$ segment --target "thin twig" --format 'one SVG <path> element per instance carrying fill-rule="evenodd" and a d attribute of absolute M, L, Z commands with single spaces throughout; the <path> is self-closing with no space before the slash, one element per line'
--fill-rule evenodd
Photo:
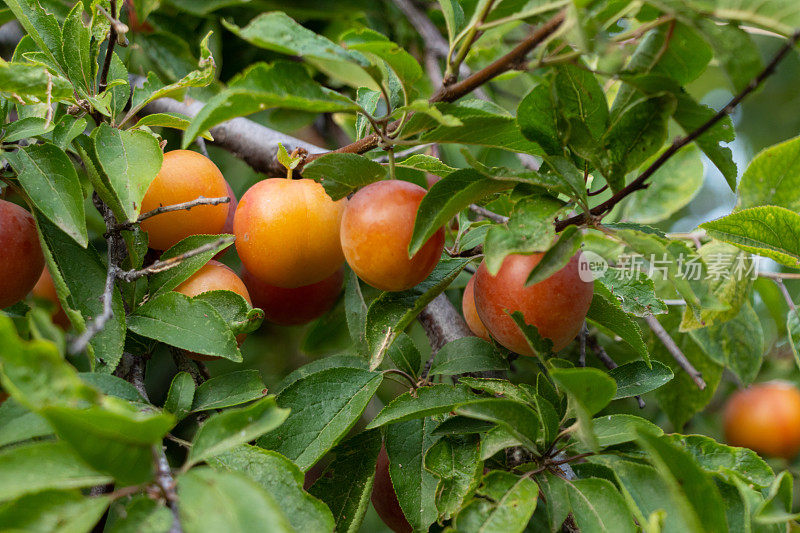
<path fill-rule="evenodd" d="M 84 351 L 93 337 L 103 329 L 105 325 L 113 316 L 113 296 L 115 285 L 115 281 L 119 271 L 118 262 L 118 256 L 124 252 L 124 245 L 117 236 L 110 236 L 108 241 L 107 262 L 107 273 L 103 293 L 101 297 L 103 306 L 101 314 L 96 317 L 89 323 L 84 331 L 70 344 L 70 352 L 76 354 Z M 116 224 L 116 220 L 110 208 L 103 203 L 95 193 L 93 198 L 95 205 L 101 213 L 107 228 L 113 228 Z"/>
<path fill-rule="evenodd" d="M 110 17 L 100 5 L 98 9 L 110 19 L 109 34 L 106 53 L 100 75 L 99 85 L 98 87 L 100 94 L 107 89 L 107 80 L 113 55 L 113 51 L 117 40 L 117 31 L 118 29 L 115 23 L 115 19 L 117 11 L 117 0 L 110 0 L 110 7 L 111 13 Z"/>
<path fill-rule="evenodd" d="M 652 315 L 647 315 L 644 318 L 648 325 L 665 347 L 681 368 L 686 371 L 700 390 L 705 390 L 706 384 L 701 373 L 696 369 L 686 357 L 669 334 L 656 318 Z"/>
<path fill-rule="evenodd" d="M 183 210 L 190 210 L 194 207 L 201 206 L 214 206 L 230 202 L 230 197 L 226 196 L 222 197 L 207 198 L 203 196 L 200 196 L 193 200 L 173 205 L 161 206 L 145 213 L 141 214 L 135 222 L 129 222 L 115 225 L 115 230 L 124 230 L 133 228 L 138 223 L 155 216 L 164 213 Z"/>
<path fill-rule="evenodd" d="M 470 93 L 495 77 L 501 74 L 519 67 L 527 54 L 541 44 L 557 31 L 565 19 L 565 12 L 562 11 L 534 30 L 530 36 L 524 40 L 508 53 L 486 67 L 474 73 L 460 82 L 440 88 L 429 100 L 430 103 L 445 102 L 452 102 Z M 333 151 L 333 153 L 364 153 L 378 147 L 381 137 L 374 133 L 350 144 Z M 387 130 L 390 134 L 402 123 L 398 120 L 388 125 Z M 307 163 L 314 160 L 324 154 L 311 154 L 307 159 Z"/>
<path fill-rule="evenodd" d="M 234 237 L 230 236 L 221 238 L 179 255 L 165 260 L 158 260 L 147 267 L 137 270 L 117 270 L 116 277 L 125 281 L 130 282 L 143 277 L 168 270 L 177 266 L 183 261 L 187 259 L 218 248 L 226 244 L 234 243 Z"/>
<path fill-rule="evenodd" d="M 173 515 L 173 521 L 168 533 L 182 533 L 182 527 L 179 514 L 176 484 L 168 461 L 162 445 L 154 445 L 152 450 L 156 471 L 155 481 Z"/>
<path fill-rule="evenodd" d="M 491 220 L 498 223 L 503 224 L 507 224 L 510 218 L 493 212 L 483 207 L 476 204 L 471 204 L 469 207 L 471 211 L 483 217 Z"/>
<path fill-rule="evenodd" d="M 610 370 L 618 367 L 618 364 L 609 356 L 604 348 L 600 345 L 595 336 L 591 335 L 586 335 L 586 342 L 591 349 L 593 354 Z M 638 395 L 635 398 L 641 410 L 646 406 L 645 401 Z"/>
<path fill-rule="evenodd" d="M 694 141 L 706 132 L 736 108 L 742 100 L 757 88 L 771 75 L 775 72 L 777 66 L 800 39 L 800 30 L 797 30 L 787 41 L 775 55 L 765 68 L 744 88 L 706 122 L 686 136 L 676 138 L 670 146 L 649 166 L 636 178 L 625 187 L 614 194 L 611 198 L 591 209 L 590 213 L 592 217 L 601 217 L 609 212 L 621 201 L 633 192 L 645 188 L 647 179 L 653 175 L 656 171 L 683 147 Z M 588 221 L 586 213 L 581 213 L 570 218 L 557 221 L 556 228 L 558 232 L 570 225 L 582 224 Z"/>
<path fill-rule="evenodd" d="M 785 284 L 781 278 L 772 278 L 780 290 L 791 311 L 796 313 L 797 309 L 795 304 Z"/>
<path fill-rule="evenodd" d="M 586 367 L 586 349 L 588 330 L 585 321 L 584 322 L 579 333 L 579 356 L 578 367 Z"/>

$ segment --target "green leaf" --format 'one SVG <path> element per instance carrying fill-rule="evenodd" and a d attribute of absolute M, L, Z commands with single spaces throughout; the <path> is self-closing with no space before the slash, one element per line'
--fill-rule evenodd
<path fill-rule="evenodd" d="M 47 531 L 76 532 L 91 531 L 104 514 L 111 501 L 107 496 L 91 497 L 86 497 L 76 490 L 68 491 L 46 491 L 21 497 L 16 500 L 0 505 L 0 522 L 7 531 Z"/>
<path fill-rule="evenodd" d="M 37 414 L 26 409 L 14 400 L 9 398 L 4 401 L 0 406 L 0 447 L 10 444 L 52 434 L 52 430 L 45 420 Z"/>
<path fill-rule="evenodd" d="M 553 351 L 553 344 L 550 339 L 540 335 L 536 326 L 526 323 L 523 313 L 519 311 L 515 311 L 509 314 L 522 333 L 531 348 L 539 357 L 544 358 L 550 355 Z"/>
<path fill-rule="evenodd" d="M 397 44 L 391 41 L 383 35 L 371 29 L 360 27 L 344 32 L 338 39 L 349 52 L 360 52 L 374 63 L 380 63 L 375 58 L 386 62 L 400 81 L 407 95 L 413 92 L 413 87 L 418 80 L 424 76 L 422 68 L 413 56 Z"/>
<path fill-rule="evenodd" d="M 361 107 L 365 111 L 375 116 L 377 112 L 379 103 L 383 94 L 379 91 L 363 87 L 358 87 L 356 94 L 356 101 Z M 356 138 L 360 139 L 368 135 L 371 129 L 371 124 L 365 115 L 361 112 L 359 112 L 356 119 Z"/>
<path fill-rule="evenodd" d="M 606 130 L 609 114 L 605 95 L 595 75 L 588 70 L 572 64 L 564 64 L 557 67 L 552 89 L 558 110 L 573 130 L 570 134 L 574 135 L 576 128 L 580 127 L 586 130 L 592 138 L 596 140 L 600 138 Z"/>
<path fill-rule="evenodd" d="M 561 144 L 558 126 L 558 118 L 552 92 L 549 85 L 539 84 L 532 89 L 522 100 L 517 109 L 517 120 L 522 134 L 528 139 L 539 144 L 548 155 L 557 155 L 563 151 Z"/>
<path fill-rule="evenodd" d="M 633 532 L 637 529 L 622 497 L 614 485 L 606 479 L 590 478 L 564 482 L 575 522 L 582 531 L 598 531 Z"/>
<path fill-rule="evenodd" d="M 800 263 L 800 215 L 787 209 L 776 206 L 764 206 L 740 210 L 722 218 L 701 224 L 701 228 L 705 229 L 710 236 L 732 244 L 746 251 L 770 258 L 786 266 L 797 267 Z"/>
<path fill-rule="evenodd" d="M 485 475 L 475 497 L 466 506 L 462 508 L 454 520 L 454 525 L 458 531 L 478 531 L 496 533 L 517 531 L 522 532 L 536 509 L 539 490 L 537 484 L 528 476 L 518 476 L 509 472 L 494 470 Z"/>
<path fill-rule="evenodd" d="M 415 221 L 414 229 L 409 246 L 409 258 L 417 253 L 422 247 L 443 225 L 460 211 L 482 198 L 509 188 L 514 184 L 510 182 L 491 179 L 472 169 L 461 169 L 450 174 L 433 185 L 420 203 Z"/>
<path fill-rule="evenodd" d="M 0 62 L 0 93 L 6 95 L 14 94 L 29 101 L 33 98 L 32 103 L 46 101 L 49 88 L 52 100 L 70 99 L 74 91 L 68 80 L 62 77 L 53 75 L 43 66 L 26 63 L 12 62 Z"/>
<path fill-rule="evenodd" d="M 435 498 L 439 479 L 426 469 L 424 459 L 425 455 L 439 438 L 431 435 L 438 423 L 429 418 L 420 418 L 389 425 L 384 432 L 385 446 L 389 462 L 389 474 L 402 511 L 412 528 L 418 531 L 425 531 L 436 520 L 438 515 Z"/>
<path fill-rule="evenodd" d="M 445 345 L 437 352 L 430 370 L 429 375 L 455 375 L 476 372 L 496 370 L 507 370 L 509 366 L 507 361 L 492 344 L 480 338 L 474 337 L 464 337 L 453 341 Z"/>
<path fill-rule="evenodd" d="M 630 397 L 644 394 L 658 388 L 672 380 L 674 375 L 669 367 L 657 361 L 652 361 L 649 366 L 645 361 L 633 361 L 609 370 L 608 374 L 617 382 L 617 391 L 613 399 Z"/>
<path fill-rule="evenodd" d="M 795 212 L 800 211 L 800 136 L 787 141 L 768 147 L 755 156 L 743 174 L 737 190 L 738 196 L 737 208 L 744 209 L 761 206 L 773 205 L 785 208 Z"/>
<path fill-rule="evenodd" d="M 190 117 L 174 113 L 154 113 L 143 117 L 134 125 L 132 129 L 140 129 L 145 127 L 149 128 L 158 127 L 164 127 L 184 131 L 190 126 Z M 204 132 L 198 135 L 207 140 L 213 141 L 213 138 L 209 132 Z"/>
<path fill-rule="evenodd" d="M 42 441 L 19 446 L 0 452 L 0 478 L 3 482 L 0 486 L 0 501 L 11 500 L 20 496 L 45 490 L 89 487 L 110 482 L 110 477 L 88 466 L 67 444 L 56 441 Z"/>
<path fill-rule="evenodd" d="M 162 533 L 169 530 L 173 523 L 174 518 L 170 509 L 142 494 L 134 496 L 126 501 L 118 501 L 111 505 L 106 522 L 106 530 L 110 533 Z"/>
<path fill-rule="evenodd" d="M 282 390 L 277 397 L 279 407 L 291 409 L 291 414 L 282 426 L 258 440 L 259 447 L 277 451 L 287 457 L 305 472 L 342 439 L 358 420 L 382 381 L 382 374 L 354 368 L 331 368 L 303 377 Z"/>
<path fill-rule="evenodd" d="M 331 512 L 324 503 L 303 491 L 304 475 L 293 463 L 278 453 L 247 445 L 243 445 L 208 460 L 210 465 L 219 470 L 236 471 L 244 474 L 253 479 L 277 501 L 294 528 L 299 531 L 305 529 L 312 531 L 332 531 L 334 527 L 334 520 Z"/>
<path fill-rule="evenodd" d="M 689 452 L 694 458 L 702 469 L 710 473 L 718 474 L 725 479 L 732 479 L 734 476 L 757 488 L 766 488 L 773 482 L 775 475 L 771 467 L 753 451 L 747 448 L 734 447 L 719 443 L 710 438 L 703 435 L 682 435 L 675 434 L 664 437 L 673 443 Z"/>
<path fill-rule="evenodd" d="M 583 241 L 583 234 L 578 230 L 577 226 L 569 226 L 560 234 L 558 239 L 552 247 L 547 250 L 531 271 L 524 285 L 529 286 L 544 280 L 562 269 L 579 250 Z"/>
<path fill-rule="evenodd" d="M 376 462 L 381 446 L 381 436 L 379 431 L 368 431 L 360 433 L 338 445 L 333 450 L 335 457 L 309 489 L 309 493 L 317 497 L 324 502 L 333 514 L 336 523 L 335 532 L 354 531 L 358 529 L 368 508 L 375 474 Z M 347 486 L 347 490 L 341 489 Z"/>
<path fill-rule="evenodd" d="M 235 335 L 248 334 L 258 329 L 264 318 L 264 312 L 260 309 L 253 309 L 244 297 L 234 291 L 218 289 L 204 292 L 196 295 L 192 299 L 208 303 L 223 319 Z"/>
<path fill-rule="evenodd" d="M 344 83 L 356 88 L 363 87 L 377 88 L 371 76 L 365 70 L 369 63 L 362 54 L 346 50 L 328 39 L 302 26 L 283 12 L 275 11 L 261 14 L 249 22 L 244 29 L 224 20 L 222 25 L 241 38 L 258 47 L 284 54 L 301 57 L 307 62 L 326 74 Z"/>
<path fill-rule="evenodd" d="M 80 247 L 75 241 L 42 217 L 36 217 L 41 237 L 56 268 L 49 268 L 55 283 L 63 282 L 69 296 L 69 304 L 66 300 L 67 295 L 61 295 L 61 304 L 73 324 L 81 332 L 84 325 L 78 326 L 72 312 L 67 310 L 75 308 L 86 318 L 97 317 L 103 312 L 103 301 L 98 296 L 104 293 L 107 273 L 107 269 L 91 245 L 85 249 Z M 107 373 L 113 372 L 122 356 L 126 330 L 124 305 L 118 288 L 114 288 L 111 301 L 113 316 L 92 339 L 91 344 L 95 354 L 92 360 L 96 371 Z"/>
<path fill-rule="evenodd" d="M 196 388 L 194 380 L 190 374 L 186 372 L 178 372 L 172 380 L 164 405 L 164 410 L 174 415 L 178 421 L 183 419 L 191 410 Z"/>
<path fill-rule="evenodd" d="M 508 223 L 504 226 L 500 225 L 493 225 L 486 236 L 484 244 L 485 261 L 489 274 L 496 275 L 500 268 L 505 257 L 512 254 L 527 254 L 539 251 L 545 251 L 549 249 L 555 236 L 553 220 L 562 207 L 560 203 L 546 197 L 524 199 L 517 203 Z"/>
<path fill-rule="evenodd" d="M 647 431 L 659 436 L 663 434 L 663 430 L 648 420 L 633 415 L 623 414 L 613 414 L 592 419 L 592 427 L 597 439 L 599 446 L 603 448 L 634 441 L 638 438 L 638 433 L 642 431 Z"/>
<path fill-rule="evenodd" d="M 94 76 L 97 69 L 96 57 L 92 57 L 92 53 L 90 45 L 91 37 L 89 29 L 83 23 L 83 2 L 78 2 L 74 6 L 65 20 L 63 28 L 63 53 L 67 74 L 80 94 L 89 95 L 94 94 Z"/>
<path fill-rule="evenodd" d="M 397 368 L 404 371 L 416 379 L 420 371 L 422 360 L 421 355 L 416 345 L 411 337 L 405 333 L 400 333 L 392 344 L 387 353 L 392 362 L 395 364 Z"/>
<path fill-rule="evenodd" d="M 111 396 L 135 403 L 149 404 L 136 387 L 132 384 L 118 377 L 111 374 L 105 374 L 93 372 L 81 372 L 79 375 L 81 379 L 101 392 L 106 395 Z"/>
<path fill-rule="evenodd" d="M 190 87 L 203 87 L 214 81 L 215 63 L 209 48 L 209 39 L 212 33 L 208 33 L 200 42 L 200 56 L 197 70 L 190 71 L 172 84 L 164 85 L 153 73 L 149 73 L 143 85 L 135 89 L 131 101 L 131 107 L 123 121 L 126 121 L 136 114 L 148 103 L 156 99 L 169 96 L 177 92 Z M 159 50 L 154 40 L 148 40 L 148 44 Z M 173 79 L 181 75 L 172 71 L 171 75 Z M 186 66 L 189 68 L 181 69 L 181 74 L 192 67 Z M 164 60 L 162 55 L 159 59 Z M 163 62 L 158 65 L 163 66 Z"/>
<path fill-rule="evenodd" d="M 681 331 L 688 331 L 725 322 L 736 317 L 743 305 L 747 304 L 753 280 L 756 276 L 756 259 L 733 246 L 717 241 L 711 241 L 700 248 L 698 252 L 707 267 L 706 274 L 702 279 L 707 288 L 717 300 L 725 304 L 726 308 L 722 309 L 702 309 L 698 317 L 687 309 L 684 314 L 680 327 Z M 687 277 L 698 275 L 687 267 L 686 272 Z"/>
<path fill-rule="evenodd" d="M 356 111 L 358 106 L 350 99 L 320 85 L 313 81 L 304 67 L 295 63 L 279 61 L 272 64 L 258 63 L 249 67 L 242 73 L 232 79 L 227 88 L 209 100 L 196 116 L 192 120 L 183 137 L 182 147 L 186 148 L 200 134 L 218 124 L 235 117 L 244 116 L 273 107 L 278 107 L 313 112 L 333 112 Z"/>
<path fill-rule="evenodd" d="M 212 378 L 199 385 L 195 391 L 191 410 L 195 412 L 226 408 L 248 402 L 260 398 L 266 394 L 267 390 L 264 385 L 259 371 L 251 369 L 226 373 Z"/>
<path fill-rule="evenodd" d="M 85 462 L 100 471 L 110 474 L 120 483 L 134 484 L 149 480 L 153 469 L 152 446 L 161 442 L 164 436 L 174 425 L 174 418 L 167 413 L 149 412 L 137 412 L 127 402 L 106 396 L 102 404 L 84 409 L 55 405 L 43 407 L 40 411 L 61 439 L 67 442 Z M 118 457 L 126 457 L 121 462 Z"/>
<path fill-rule="evenodd" d="M 433 174 L 437 176 L 445 177 L 459 169 L 447 165 L 439 159 L 435 157 L 423 154 L 413 154 L 407 158 L 395 163 L 397 167 L 407 168 L 421 171 L 427 173 Z"/>
<path fill-rule="evenodd" d="M 598 458 L 597 462 L 608 466 L 616 478 L 622 493 L 628 503 L 629 507 L 640 524 L 647 524 L 651 516 L 665 525 L 664 531 L 674 533 L 692 531 L 697 533 L 704 531 L 699 525 L 690 504 L 682 493 L 673 491 L 665 479 L 651 466 L 626 460 L 610 455 L 606 455 Z"/>
<path fill-rule="evenodd" d="M 789 472 L 784 471 L 777 476 L 770 487 L 764 501 L 753 513 L 757 523 L 764 524 L 781 524 L 785 522 L 797 520 L 800 514 L 796 513 L 792 513 L 793 487 L 793 478 Z"/>
<path fill-rule="evenodd" d="M 193 440 L 187 459 L 187 464 L 193 465 L 220 454 L 253 440 L 281 425 L 289 415 L 289 410 L 277 407 L 274 395 L 257 401 L 245 407 L 230 409 L 212 416 L 200 427 Z"/>
<path fill-rule="evenodd" d="M 460 385 L 450 385 L 440 383 L 422 387 L 413 392 L 409 391 L 398 396 L 385 406 L 371 422 L 367 425 L 367 429 L 377 428 L 387 424 L 391 424 L 449 412 L 460 406 L 480 399 L 480 397 L 470 392 L 468 387 Z"/>
<path fill-rule="evenodd" d="M 224 320 L 211 305 L 201 300 L 196 300 L 174 292 L 167 292 L 152 299 L 138 308 L 128 319 L 128 326 L 130 330 L 140 335 L 189 351 L 206 355 L 222 357 L 239 363 L 242 359 L 234 335 Z"/>
<path fill-rule="evenodd" d="M 615 116 L 603 138 L 603 144 L 609 159 L 604 165 L 604 174 L 612 190 L 617 193 L 625 184 L 625 175 L 636 167 L 661 148 L 666 138 L 669 119 L 676 107 L 676 99 L 670 92 L 637 99 Z"/>
<path fill-rule="evenodd" d="M 442 258 L 427 279 L 410 290 L 399 292 L 384 292 L 370 304 L 367 314 L 365 328 L 370 357 L 370 369 L 374 370 L 379 366 L 389 348 L 399 333 L 405 330 L 425 306 L 448 287 L 470 260 L 470 258 Z"/>
<path fill-rule="evenodd" d="M 46 55 L 52 64 L 59 66 L 65 63 L 62 51 L 62 35 L 60 26 L 55 16 L 45 11 L 39 3 L 32 0 L 5 0 L 6 5 L 10 8 L 17 20 L 36 44 Z"/>
<path fill-rule="evenodd" d="M 272 533 L 288 533 L 294 531 L 288 519 L 277 501 L 255 481 L 243 474 L 237 472 L 216 470 L 208 467 L 200 467 L 189 470 L 177 479 L 180 517 L 181 524 L 187 533 L 209 533 L 223 531 L 234 533 L 243 533 L 261 529 L 267 525 Z"/>
<path fill-rule="evenodd" d="M 43 136 L 54 129 L 56 124 L 41 117 L 27 117 L 4 125 L 2 133 L 0 135 L 4 143 L 12 143 L 20 140 L 39 136 Z M 6 156 L 16 154 L 13 152 L 8 152 Z"/>
<path fill-rule="evenodd" d="M 491 398 L 479 400 L 456 407 L 455 412 L 459 415 L 495 423 L 503 427 L 527 447 L 532 450 L 536 450 L 536 443 L 540 429 L 539 419 L 535 411 L 526 405 L 512 400 Z"/>
<path fill-rule="evenodd" d="M 425 468 L 434 474 L 440 480 L 436 492 L 436 503 L 440 520 L 450 519 L 463 505 L 466 499 L 476 490 L 480 483 L 483 471 L 483 463 L 480 459 L 479 448 L 479 438 L 476 434 L 467 436 L 448 437 L 438 440 L 427 452 L 424 460 Z"/>
<path fill-rule="evenodd" d="M 736 317 L 727 321 L 704 328 L 690 331 L 689 334 L 711 360 L 729 369 L 746 385 L 752 383 L 757 376 L 761 365 L 764 353 L 764 335 L 759 316 L 747 300 Z"/>
<path fill-rule="evenodd" d="M 344 197 L 359 188 L 384 178 L 386 173 L 383 166 L 361 155 L 344 153 L 329 153 L 315 159 L 303 168 L 303 177 L 319 181 L 334 201 Z"/>
<path fill-rule="evenodd" d="M 620 337 L 648 364 L 650 360 L 648 351 L 643 339 L 641 330 L 635 321 L 623 311 L 619 302 L 602 284 L 595 284 L 595 292 L 587 315 L 588 319 L 601 325 Z"/>
<path fill-rule="evenodd" d="M 694 513 L 697 525 L 696 529 L 709 532 L 716 531 L 728 531 L 722 499 L 711 477 L 703 472 L 689 453 L 671 444 L 666 437 L 658 437 L 644 431 L 640 435 L 640 443 L 647 452 L 654 465 L 666 482 L 672 494 L 679 494 L 687 499 Z"/>
<path fill-rule="evenodd" d="M 639 223 L 648 224 L 659 222 L 668 218 L 686 206 L 695 197 L 703 183 L 704 173 L 700 152 L 696 147 L 690 146 L 682 149 L 673 156 L 652 175 L 648 182 L 648 187 L 630 196 L 626 202 L 624 210 L 625 218 Z M 651 165 L 655 157 L 644 162 L 640 168 L 644 169 Z"/>
<path fill-rule="evenodd" d="M 598 448 L 597 440 L 592 430 L 592 416 L 608 405 L 616 393 L 616 384 L 613 379 L 599 369 L 591 368 L 556 368 L 551 371 L 551 376 L 556 385 L 565 393 L 569 400 L 570 411 L 577 421 L 577 435 L 584 445 L 593 450 Z"/>
<path fill-rule="evenodd" d="M 122 211 L 115 214 L 119 222 L 135 222 L 140 213 L 142 200 L 151 183 L 158 173 L 161 167 L 163 155 L 157 139 L 144 131 L 125 131 L 111 127 L 104 123 L 92 132 L 96 157 L 101 168 Z"/>
<path fill-rule="evenodd" d="M 181 261 L 177 266 L 155 273 L 150 277 L 148 286 L 151 296 L 154 297 L 174 289 L 189 278 L 218 253 L 228 248 L 232 243 L 228 243 Z M 159 259 L 163 261 L 170 259 L 200 247 L 217 241 L 226 235 L 192 235 L 183 239 L 161 254 Z"/>
<path fill-rule="evenodd" d="M 65 152 L 53 144 L 45 143 L 21 148 L 17 151 L 4 154 L 16 171 L 19 182 L 37 209 L 60 229 L 77 242 L 84 249 L 88 243 L 84 206 L 83 192 L 74 166 Z"/>
<path fill-rule="evenodd" d="M 439 0 L 438 2 L 444 18 L 449 42 L 451 46 L 455 44 L 455 38 L 462 30 L 466 22 L 462 6 L 458 0 Z"/>
<path fill-rule="evenodd" d="M 438 103 L 434 106 L 444 115 L 461 122 L 462 126 L 450 126 L 442 125 L 429 115 L 414 114 L 404 129 L 404 135 L 423 132 L 419 138 L 420 142 L 429 143 L 453 143 L 497 148 L 511 152 L 541 155 L 543 151 L 539 145 L 526 139 L 522 134 L 515 118 L 499 107 L 478 99 L 463 99 L 456 104 Z"/>
<path fill-rule="evenodd" d="M 601 283 L 619 301 L 624 312 L 640 317 L 667 313 L 668 309 L 664 302 L 656 296 L 654 282 L 643 273 L 637 270 L 610 268 L 595 278 L 596 284 Z"/>

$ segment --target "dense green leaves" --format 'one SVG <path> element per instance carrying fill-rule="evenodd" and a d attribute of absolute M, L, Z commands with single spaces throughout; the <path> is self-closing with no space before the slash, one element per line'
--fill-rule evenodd
<path fill-rule="evenodd" d="M 471 393 L 467 387 L 442 384 L 434 384 L 427 387 L 422 387 L 413 392 L 404 393 L 393 400 L 370 422 L 367 428 L 374 428 L 391 423 L 397 423 L 402 421 L 450 412 L 460 405 L 477 400 L 478 396 Z"/>
<path fill-rule="evenodd" d="M 355 190 L 368 184 L 381 179 L 385 176 L 385 170 L 382 165 L 357 154 L 341 153 L 330 153 L 315 159 L 303 168 L 303 176 L 320 182 L 332 199 L 337 200 L 346 196 Z"/>
<path fill-rule="evenodd" d="M 538 499 L 538 486 L 529 476 L 517 476 L 512 473 L 494 470 L 490 472 L 484 477 L 475 497 L 459 513 L 454 520 L 454 525 L 461 531 L 511 532 L 516 531 L 523 531 L 536 507 Z"/>
<path fill-rule="evenodd" d="M 508 363 L 495 347 L 485 340 L 475 337 L 464 337 L 447 344 L 438 351 L 430 370 L 429 375 L 453 375 L 474 372 L 508 369 Z"/>
<path fill-rule="evenodd" d="M 382 381 L 382 374 L 355 368 L 331 368 L 303 377 L 282 390 L 277 397 L 278 406 L 291 409 L 291 414 L 281 427 L 258 440 L 259 446 L 277 451 L 289 458 L 303 470 L 307 470 L 342 439 L 356 422 Z"/>

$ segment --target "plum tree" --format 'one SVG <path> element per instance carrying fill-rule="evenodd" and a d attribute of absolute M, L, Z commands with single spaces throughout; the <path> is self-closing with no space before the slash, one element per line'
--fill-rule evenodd
<path fill-rule="evenodd" d="M 0 254 L 0 308 L 5 308 L 19 302 L 32 290 L 44 269 L 44 259 L 34 220 L 31 214 L 20 206 L 5 200 L 0 200 Z"/>
<path fill-rule="evenodd" d="M 475 277 L 473 276 L 468 282 L 464 290 L 462 301 L 462 312 L 466 322 L 470 330 L 475 336 L 490 340 L 490 336 L 488 331 L 479 316 L 476 307 L 474 292 Z"/>
<path fill-rule="evenodd" d="M 539 262 L 544 254 L 520 255 L 510 255 L 506 257 L 496 275 L 491 275 L 484 262 L 480 265 L 474 277 L 475 302 L 478 315 L 488 331 L 500 344 L 517 353 L 531 356 L 536 355 L 509 313 L 520 311 L 527 323 L 536 327 L 540 335 L 553 341 L 553 351 L 560 351 L 578 334 L 587 314 L 593 295 L 593 283 L 580 279 L 579 270 L 582 254 L 578 251 L 564 267 L 544 280 L 527 287 L 525 283 L 530 273 Z"/>
<path fill-rule="evenodd" d="M 51 275 L 48 269 L 44 268 L 40 277 L 33 288 L 31 292 L 36 297 L 50 302 L 54 305 L 54 309 L 52 317 L 54 323 L 65 329 L 70 328 L 70 322 L 62 307 L 57 295 L 56 289 Z"/>
<path fill-rule="evenodd" d="M 340 268 L 330 276 L 314 284 L 292 288 L 283 288 L 265 283 L 251 274 L 245 269 L 242 273 L 242 278 L 249 292 L 255 306 L 260 308 L 264 311 L 266 320 L 281 325 L 298 325 L 307 323 L 321 316 L 332 308 L 338 299 L 342 289 L 344 277 L 344 269 Z"/>
<path fill-rule="evenodd" d="M 739 391 L 730 397 L 724 410 L 724 431 L 728 443 L 737 446 L 748 447 L 761 454 L 793 460 L 800 450 L 800 390 L 791 383 L 779 381 L 773 381 L 754 385 L 747 389 Z"/>
<path fill-rule="evenodd" d="M 222 197 L 227 195 L 228 186 L 222 174 L 213 162 L 201 154 L 187 150 L 174 150 L 164 154 L 162 166 L 158 174 L 149 187 L 142 201 L 142 212 L 150 211 L 159 207 L 192 201 L 201 196 L 208 198 Z M 216 234 L 221 233 L 225 225 L 229 210 L 229 204 L 195 206 L 190 210 L 174 211 L 160 214 L 145 220 L 141 224 L 142 229 L 148 233 L 150 247 L 159 250 L 165 250 L 188 236 L 198 234 Z"/>
<path fill-rule="evenodd" d="M 341 242 L 346 261 L 361 279 L 376 288 L 387 291 L 407 290 L 427 278 L 439 261 L 444 245 L 444 229 L 439 229 L 413 257 L 409 258 L 408 247 L 412 236 L 417 209 L 426 193 L 425 189 L 409 182 L 398 180 L 387 180 L 373 183 L 359 190 L 349 201 L 342 217 Z"/>
<path fill-rule="evenodd" d="M 413 529 L 404 514 L 398 500 L 390 475 L 389 467 L 390 463 L 385 447 L 382 447 L 378 456 L 376 466 L 376 470 L 371 497 L 372 504 L 375 510 L 383 522 L 396 533 L 411 533 Z"/>
<path fill-rule="evenodd" d="M 316 283 L 334 274 L 341 266 L 344 260 L 339 239 L 339 227 L 345 200 L 333 201 L 320 184 L 312 180 L 273 178 L 256 183 L 242 196 L 235 213 L 233 230 L 236 237 L 236 249 L 247 271 L 265 283 L 284 288 L 295 288 Z"/>

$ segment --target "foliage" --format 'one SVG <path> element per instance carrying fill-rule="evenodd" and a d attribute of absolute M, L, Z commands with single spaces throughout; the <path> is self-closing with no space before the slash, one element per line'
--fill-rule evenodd
<path fill-rule="evenodd" d="M 716 395 L 724 398 L 732 386 L 796 372 L 800 362 L 800 319 L 782 278 L 796 278 L 800 260 L 800 137 L 769 146 L 739 170 L 733 156 L 733 108 L 771 75 L 799 38 L 800 10 L 792 0 L 648 2 L 605 0 L 538 2 L 491 0 L 387 1 L 296 2 L 229 0 L 4 0 L 0 22 L 16 21 L 25 34 L 0 63 L 0 184 L 3 196 L 32 212 L 58 302 L 31 297 L 0 312 L 0 444 L 0 524 L 14 530 L 115 531 L 370 531 L 378 529 L 368 503 L 383 445 L 399 507 L 414 531 L 556 531 L 564 524 L 582 531 L 780 531 L 796 519 L 791 469 L 777 472 L 752 451 L 720 443 Z M 229 235 L 191 235 L 164 252 L 149 250 L 141 201 L 161 168 L 164 148 L 207 148 L 239 192 L 266 174 L 314 179 L 337 201 L 380 179 L 403 179 L 429 188 L 417 212 L 407 250 L 411 257 L 443 226 L 447 235 L 444 255 L 426 281 L 405 292 L 378 292 L 347 270 L 344 297 L 307 329 L 260 327 L 264 312 L 229 290 L 188 297 L 174 290 L 233 242 Z M 509 313 L 540 357 L 520 358 L 495 342 L 470 336 L 452 307 L 481 259 L 494 274 L 510 254 L 543 254 L 527 282 L 529 286 L 560 270 L 579 249 L 591 263 L 595 294 L 580 339 L 559 353 L 521 313 Z M 704 165 L 721 175 L 738 199 L 733 211 L 678 233 L 668 233 L 702 190 Z M 765 70 L 759 39 L 790 40 Z M 712 90 L 739 95 L 718 114 L 705 103 Z M 66 313 L 68 329 L 53 325 L 54 304 Z M 243 158 L 252 170 L 222 153 L 221 147 Z M 681 434 L 687 424 L 710 436 Z M 239 259 L 229 253 L 221 260 L 237 268 Z M 757 272 L 768 257 L 775 272 Z"/>

